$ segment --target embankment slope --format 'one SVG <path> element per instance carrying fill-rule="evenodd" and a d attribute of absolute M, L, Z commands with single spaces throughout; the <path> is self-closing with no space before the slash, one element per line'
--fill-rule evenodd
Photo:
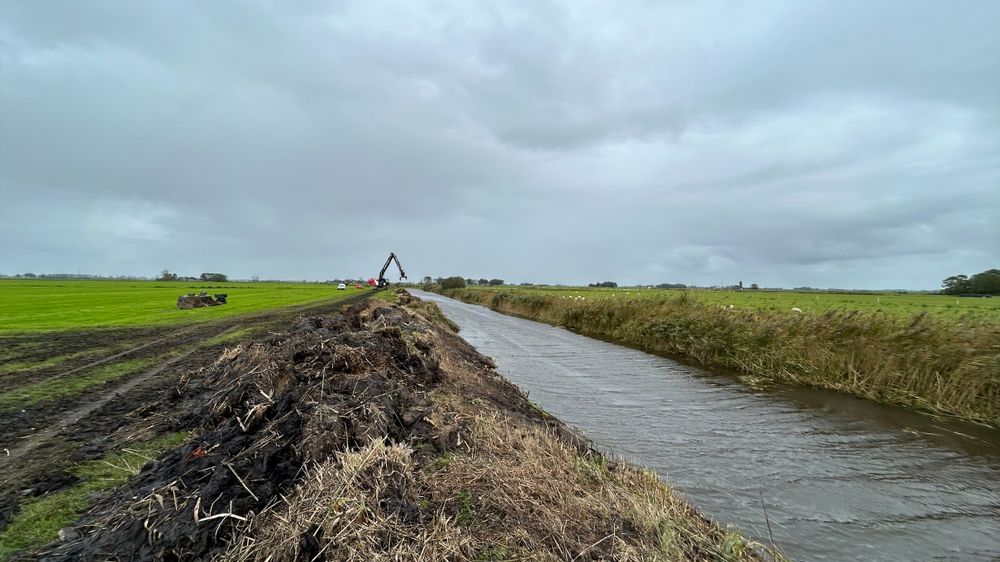
<path fill-rule="evenodd" d="M 816 315 L 729 308 L 703 303 L 685 293 L 660 299 L 613 298 L 585 300 L 506 289 L 451 289 L 437 292 L 465 302 L 487 306 L 497 311 L 566 327 L 579 333 L 713 367 L 734 370 L 751 383 L 777 381 L 821 387 L 936 414 L 1000 427 L 1000 323 L 971 318 L 948 321 L 920 313 L 911 317 L 855 311 L 830 311 Z"/>
<path fill-rule="evenodd" d="M 562 423 L 533 406 L 518 389 L 497 374 L 491 361 L 461 339 L 433 304 L 413 300 L 403 292 L 398 305 L 372 300 L 352 307 L 336 317 L 309 317 L 259 343 L 229 349 L 211 366 L 186 377 L 175 391 L 183 397 L 176 416 L 196 421 L 197 434 L 148 465 L 126 485 L 104 499 L 58 543 L 37 554 L 48 559 L 267 560 L 754 560 L 760 553 L 746 539 L 702 517 L 650 472 L 599 455 Z"/>

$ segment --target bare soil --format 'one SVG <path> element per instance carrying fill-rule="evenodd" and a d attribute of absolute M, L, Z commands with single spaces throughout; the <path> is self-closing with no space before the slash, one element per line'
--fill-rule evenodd
<path fill-rule="evenodd" d="M 342 301 L 300 308 L 277 310 L 215 322 L 177 328 L 141 328 L 81 330 L 0 337 L 0 349 L 24 350 L 5 358 L 5 362 L 39 362 L 53 357 L 88 352 L 86 359 L 66 362 L 53 368 L 10 373 L 0 378 L 0 392 L 22 383 L 27 376 L 32 382 L 70 376 L 97 366 L 126 360 L 162 357 L 150 367 L 136 371 L 108 384 L 96 385 L 74 396 L 42 402 L 13 412 L 0 413 L 0 529 L 4 528 L 23 500 L 59 490 L 77 481 L 67 470 L 74 464 L 103 456 L 106 452 L 136 439 L 194 427 L 177 419 L 177 381 L 190 372 L 210 364 L 226 345 L 201 346 L 200 342 L 217 335 L 246 327 L 258 334 L 284 328 L 294 318 L 307 314 L 321 314 L 338 310 L 346 303 Z"/>

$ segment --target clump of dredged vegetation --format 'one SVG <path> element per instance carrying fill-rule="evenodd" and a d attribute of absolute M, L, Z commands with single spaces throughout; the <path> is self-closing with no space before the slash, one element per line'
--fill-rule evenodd
<path fill-rule="evenodd" d="M 693 361 L 708 366 L 732 369 L 753 381 L 783 381 L 843 391 L 887 403 L 901 405 L 928 412 L 1000 426 L 1000 323 L 972 317 L 939 319 L 922 312 L 911 316 L 852 310 L 805 314 L 724 307 L 704 303 L 686 293 L 660 299 L 640 298 L 581 299 L 508 289 L 445 291 L 447 295 L 468 302 L 486 305 L 496 310 L 556 324 L 581 333 Z"/>
<path fill-rule="evenodd" d="M 129 483 L 98 504 L 69 534 L 75 538 L 42 551 L 50 559 L 265 560 L 757 560 L 762 548 L 700 516 L 650 472 L 601 456 L 566 426 L 531 404 L 518 389 L 496 373 L 493 364 L 456 335 L 435 306 L 400 293 L 398 306 L 377 299 L 354 306 L 338 317 L 305 317 L 290 330 L 253 345 L 241 345 L 224 352 L 213 366 L 184 378 L 178 388 L 187 405 L 177 415 L 198 418 L 195 436 L 145 466 Z"/>

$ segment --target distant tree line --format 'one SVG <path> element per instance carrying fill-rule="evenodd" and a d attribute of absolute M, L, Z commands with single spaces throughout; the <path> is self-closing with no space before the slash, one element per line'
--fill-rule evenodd
<path fill-rule="evenodd" d="M 990 269 L 970 276 L 964 275 L 954 275 L 947 278 L 942 282 L 942 286 L 941 293 L 958 295 L 965 294 L 977 294 L 1000 295 L 1000 269 Z"/>
<path fill-rule="evenodd" d="M 331 284 L 338 284 L 342 283 L 346 285 L 355 285 L 360 284 L 364 285 L 365 281 L 361 279 L 343 279 L 338 278 L 325 282 Z"/>
<path fill-rule="evenodd" d="M 472 278 L 465 278 L 457 276 L 444 278 L 440 277 L 432 279 L 430 276 L 425 276 L 422 280 L 422 284 L 426 285 L 435 284 L 440 285 L 444 288 L 459 288 L 469 286 L 501 286 L 505 284 L 505 281 L 501 279 L 488 279 L 482 278 L 477 280 Z"/>
<path fill-rule="evenodd" d="M 106 276 L 90 274 L 55 273 L 45 274 L 38 274 L 28 272 L 12 275 L 0 275 L 0 278 L 31 279 L 66 279 L 89 280 L 148 280 L 148 277 L 126 275 Z"/>
<path fill-rule="evenodd" d="M 618 287 L 618 283 L 611 281 L 603 281 L 605 282 L 590 283 L 587 287 L 606 288 L 614 288 Z"/>
<path fill-rule="evenodd" d="M 183 277 L 166 269 L 161 271 L 160 275 L 157 278 L 158 281 L 197 281 L 220 282 L 225 282 L 229 279 L 227 275 L 220 273 L 202 273 L 198 278 L 190 277 Z"/>

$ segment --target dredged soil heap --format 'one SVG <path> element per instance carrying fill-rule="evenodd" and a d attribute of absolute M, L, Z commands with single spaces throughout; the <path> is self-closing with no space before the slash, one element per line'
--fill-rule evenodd
<path fill-rule="evenodd" d="M 531 404 L 519 390 L 495 372 L 493 363 L 466 343 L 435 306 L 399 293 L 400 305 L 372 300 L 354 306 L 335 317 L 304 317 L 288 331 L 256 344 L 228 349 L 213 365 L 185 378 L 176 390 L 184 397 L 179 415 L 201 428 L 189 441 L 145 466 L 139 475 L 100 503 L 77 526 L 74 539 L 50 547 L 48 559 L 184 560 L 509 560 L 513 559 L 724 560 L 756 559 L 758 551 L 737 534 L 724 531 L 677 498 L 652 473 L 603 457 L 562 423 Z"/>

